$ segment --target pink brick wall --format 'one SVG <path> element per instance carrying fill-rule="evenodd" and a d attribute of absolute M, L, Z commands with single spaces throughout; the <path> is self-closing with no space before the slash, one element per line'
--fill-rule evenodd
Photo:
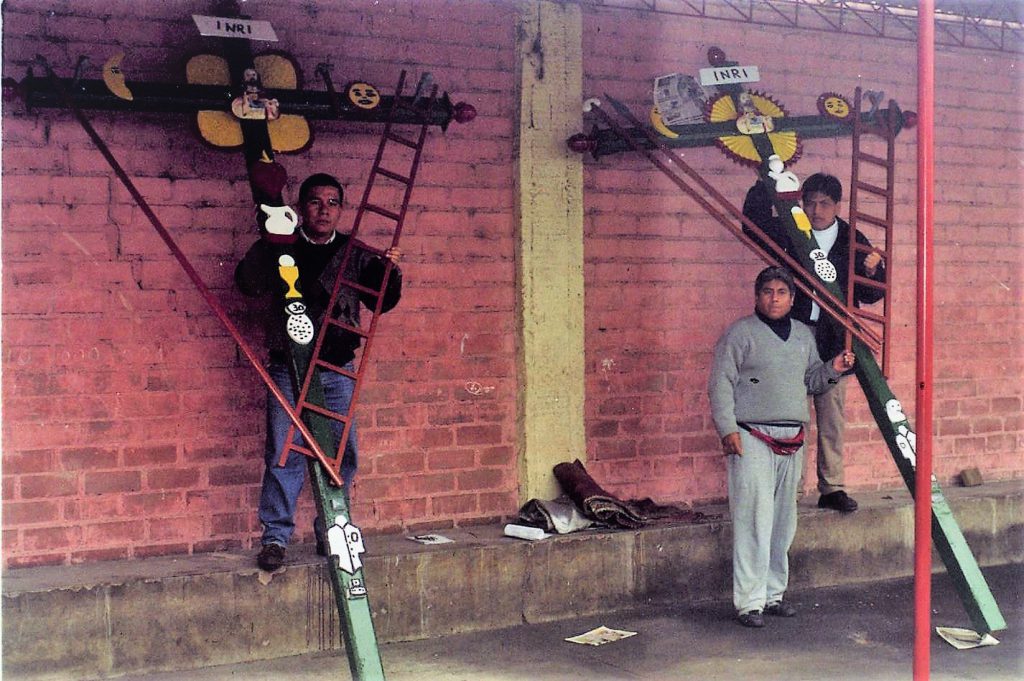
<path fill-rule="evenodd" d="M 255 512 L 263 437 L 263 388 L 231 340 L 69 114 L 5 101 L 3 127 L 3 552 L 6 567 L 249 548 L 257 536 Z M 361 471 L 353 492 L 355 517 L 368 532 L 434 528 L 492 520 L 515 511 L 517 500 L 513 152 L 516 108 L 515 4 L 434 0 L 323 4 L 278 0 L 250 10 L 273 25 L 315 90 L 315 64 L 331 58 L 336 82 L 358 77 L 390 89 L 400 69 L 429 70 L 455 101 L 470 101 L 481 113 L 471 125 L 432 131 L 403 239 L 406 292 L 399 309 L 383 319 L 360 409 Z M 638 158 L 620 154 L 586 166 L 587 444 L 593 475 L 618 495 L 690 501 L 724 496 L 724 472 L 707 416 L 704 388 L 711 345 L 724 325 L 750 308 L 749 281 L 758 267 L 751 256 Z M 1021 475 L 1020 240 L 1020 136 L 1000 132 L 1021 115 L 1007 55 L 947 49 L 939 54 L 938 292 L 937 474 L 943 483 L 966 465 L 979 465 L 989 480 Z M 702 67 L 707 46 L 715 44 L 761 66 L 766 89 L 795 113 L 812 113 L 819 92 L 872 86 L 914 109 L 913 45 L 844 35 L 844 59 L 806 58 L 835 38 L 820 32 L 789 31 L 782 47 L 775 29 L 745 29 L 734 23 L 595 9 L 584 5 L 585 93 L 618 95 L 644 112 L 653 76 Z M 91 119 L 206 281 L 255 344 L 260 326 L 231 286 L 232 267 L 254 238 L 249 192 L 239 154 L 211 150 L 196 139 L 188 115 L 90 113 Z M 4 75 L 21 79 L 34 54 L 43 53 L 66 76 L 80 54 L 91 58 L 84 77 L 97 78 L 104 59 L 123 49 L 128 79 L 181 82 L 183 58 L 212 44 L 193 36 L 193 2 L 15 0 L 4 4 Z M 893 387 L 909 409 L 913 403 L 914 135 L 901 134 L 896 284 L 898 338 Z M 331 169 L 359 196 L 376 142 L 376 129 L 338 122 L 314 122 L 316 139 L 309 153 L 282 157 L 295 186 L 310 171 Z M 861 398 L 853 390 L 849 477 L 854 489 L 900 485 Z M 710 149 L 686 152 L 690 161 L 739 202 L 751 175 Z M 824 169 L 848 176 L 848 141 L 809 141 L 798 174 Z M 298 523 L 307 539 L 313 505 L 304 496 Z"/>
<path fill-rule="evenodd" d="M 55 110 L 26 111 L 20 102 L 4 102 L 3 253 L 4 560 L 12 566 L 247 548 L 257 536 L 256 510 L 264 427 L 263 385 L 71 115 Z M 332 60 L 336 84 L 362 78 L 389 92 L 405 67 L 413 78 L 428 70 L 454 101 L 471 101 L 480 113 L 471 125 L 431 131 L 403 235 L 406 292 L 399 308 L 381 322 L 368 384 L 358 414 L 363 455 L 353 495 L 355 516 L 368 531 L 437 527 L 496 518 L 516 508 L 512 166 L 514 27 L 512 7 L 483 2 L 333 3 L 329 12 L 318 2 L 261 2 L 252 12 L 273 23 L 283 48 L 295 57 L 311 89 L 324 90 L 313 71 L 320 61 Z M 91 119 L 188 257 L 252 342 L 261 347 L 261 326 L 231 287 L 234 264 L 256 237 L 249 190 L 240 153 L 211 150 L 196 138 L 190 115 L 90 113 Z M 123 49 L 128 79 L 183 82 L 186 56 L 217 44 L 197 37 L 190 13 L 212 9 L 193 2 L 63 2 L 18 0 L 4 4 L 4 75 L 21 79 L 35 53 L 44 53 L 65 76 L 81 54 L 91 58 L 84 77 L 97 78 L 107 57 Z M 351 222 L 378 141 L 379 127 L 317 120 L 313 148 L 300 156 L 282 156 L 294 193 L 301 178 L 318 169 L 334 172 L 350 189 L 345 224 Z M 308 539 L 313 509 L 304 495 L 298 525 Z M 474 395 L 473 382 L 494 390 Z"/>

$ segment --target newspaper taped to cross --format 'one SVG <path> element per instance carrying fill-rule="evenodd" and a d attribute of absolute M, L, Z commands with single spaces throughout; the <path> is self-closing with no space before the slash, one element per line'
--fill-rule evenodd
<path fill-rule="evenodd" d="M 683 125 L 703 122 L 708 99 L 708 94 L 693 76 L 674 73 L 656 78 L 654 82 L 654 102 L 660 113 L 663 122 L 667 125 Z"/>

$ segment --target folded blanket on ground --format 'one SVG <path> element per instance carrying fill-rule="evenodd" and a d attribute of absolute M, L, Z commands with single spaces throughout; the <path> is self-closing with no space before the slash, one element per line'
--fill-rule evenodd
<path fill-rule="evenodd" d="M 553 500 L 530 499 L 519 511 L 519 521 L 532 526 L 542 528 L 546 531 L 564 534 L 588 528 L 595 522 L 583 516 L 572 501 L 564 497 Z"/>
<path fill-rule="evenodd" d="M 571 463 L 561 463 L 555 466 L 553 471 L 564 492 L 582 512 L 584 516 L 605 524 L 630 529 L 636 529 L 644 526 L 644 520 L 627 504 L 607 492 L 596 483 L 578 459 Z"/>
<path fill-rule="evenodd" d="M 718 515 L 708 515 L 698 511 L 673 505 L 664 505 L 656 503 L 650 498 L 632 499 L 626 502 L 644 521 L 656 520 L 696 522 L 704 520 L 710 520 L 719 519 Z"/>

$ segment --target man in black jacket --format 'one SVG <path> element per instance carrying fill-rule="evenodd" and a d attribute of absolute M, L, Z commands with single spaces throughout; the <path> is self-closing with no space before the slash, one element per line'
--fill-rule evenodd
<path fill-rule="evenodd" d="M 266 317 L 266 342 L 269 352 L 268 373 L 294 406 L 295 394 L 286 360 L 288 336 L 296 342 L 312 342 L 312 320 L 321 321 L 350 236 L 337 232 L 342 210 L 343 188 L 335 177 L 319 172 L 306 179 L 299 189 L 299 212 L 302 222 L 287 265 L 298 270 L 304 308 L 300 316 L 288 305 L 288 320 L 284 310 Z M 292 422 L 268 389 L 265 467 L 258 513 L 263 529 L 257 565 L 271 572 L 283 566 L 285 549 L 294 530 L 294 512 L 306 475 L 306 456 L 291 450 L 284 467 L 276 465 Z M 263 297 L 284 291 L 279 269 L 283 261 L 265 235 L 251 247 L 235 269 L 235 283 L 246 296 Z M 383 295 L 382 312 L 387 312 L 400 301 L 402 278 L 397 263 L 401 256 L 399 248 L 389 248 L 382 259 L 356 242 L 346 267 L 345 278 L 373 291 L 380 289 L 386 267 L 385 258 L 394 264 Z M 333 324 L 328 330 L 319 358 L 349 372 L 362 338 Z M 344 415 L 349 409 L 355 381 L 344 374 L 322 368 L 319 373 L 327 409 Z M 353 327 L 360 328 L 360 304 L 373 310 L 377 296 L 342 286 L 333 317 Z M 353 422 L 343 455 L 340 472 L 347 488 L 351 485 L 357 466 L 356 430 Z M 323 529 L 317 526 L 317 552 L 323 552 Z M 342 424 L 332 421 L 336 439 L 341 436 Z"/>
<path fill-rule="evenodd" d="M 815 413 L 818 436 L 816 462 L 819 493 L 818 507 L 844 512 L 854 512 L 858 503 L 846 493 L 842 459 L 845 422 L 844 411 L 847 377 L 845 376 L 830 390 L 814 397 Z M 848 290 L 849 224 L 837 216 L 842 194 L 842 184 L 833 176 L 819 173 L 808 177 L 802 186 L 801 193 L 803 209 L 810 221 L 816 241 L 837 271 L 836 283 L 845 297 Z M 790 315 L 813 328 L 820 357 L 832 358 L 844 349 L 844 329 L 799 290 Z M 744 214 L 790 255 L 795 255 L 788 235 L 772 211 L 772 204 L 768 189 L 759 181 L 748 192 L 743 209 Z M 858 252 L 855 259 L 855 271 L 857 275 L 885 282 L 885 268 L 881 256 L 876 250 L 866 253 Z M 859 285 L 854 288 L 856 305 L 875 303 L 885 295 L 881 289 Z M 870 241 L 858 230 L 854 236 L 859 244 L 870 246 Z M 760 239 L 744 227 L 745 232 L 760 243 Z"/>

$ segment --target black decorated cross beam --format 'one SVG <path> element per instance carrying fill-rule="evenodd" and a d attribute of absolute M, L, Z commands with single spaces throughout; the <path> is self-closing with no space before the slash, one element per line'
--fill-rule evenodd
<path fill-rule="evenodd" d="M 113 93 L 103 79 L 61 79 L 62 85 L 79 108 L 86 110 L 101 110 L 172 113 L 194 113 L 200 111 L 231 111 L 231 104 L 237 93 L 233 86 L 180 83 L 156 83 L 126 80 L 124 84 L 132 99 L 126 99 Z M 393 95 L 380 95 L 374 107 L 360 106 L 353 102 L 348 89 L 343 93 L 324 91 L 275 89 L 267 87 L 264 95 L 279 101 L 281 111 L 315 120 L 337 120 L 383 124 L 392 105 Z M 48 77 L 32 75 L 31 71 L 20 81 L 5 77 L 4 86 L 16 89 L 30 108 L 65 108 L 61 96 Z M 453 104 L 445 91 L 427 113 L 430 124 L 446 130 L 452 120 L 463 124 L 475 118 L 475 107 L 464 102 Z M 420 123 L 410 112 L 399 113 L 398 123 Z M 409 104 L 416 100 L 413 94 L 402 99 Z"/>
<path fill-rule="evenodd" d="M 880 133 L 891 119 L 895 135 L 904 128 L 915 127 L 917 116 L 913 111 L 904 112 L 891 100 L 887 108 L 880 107 L 881 93 L 872 93 L 874 106 L 868 111 L 854 114 L 850 100 L 839 94 L 831 92 L 822 93 L 817 102 L 818 115 L 788 116 L 783 107 L 767 94 L 755 92 L 745 93 L 741 83 L 750 81 L 749 73 L 757 70 L 750 67 L 739 67 L 737 62 L 727 60 L 719 47 L 709 49 L 710 77 L 720 94 L 701 104 L 706 107 L 705 122 L 671 125 L 665 123 L 656 106 L 650 111 L 648 131 L 636 125 L 624 128 L 629 140 L 609 128 L 594 127 L 587 133 L 578 133 L 567 140 L 568 147 L 580 153 L 590 152 L 594 158 L 633 150 L 634 144 L 643 149 L 654 149 L 655 143 L 646 132 L 654 131 L 657 143 L 669 148 L 691 148 L 717 145 L 733 160 L 756 168 L 762 161 L 748 139 L 751 134 L 767 133 L 773 140 L 783 161 L 788 164 L 796 160 L 800 152 L 800 139 L 831 138 L 852 135 L 853 115 L 859 115 L 863 125 L 869 132 L 874 126 Z"/>

